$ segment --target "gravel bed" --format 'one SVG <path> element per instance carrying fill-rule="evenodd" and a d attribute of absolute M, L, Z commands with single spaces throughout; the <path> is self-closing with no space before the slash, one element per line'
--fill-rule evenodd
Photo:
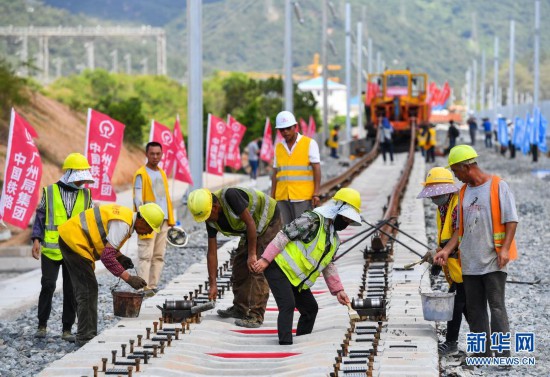
<path fill-rule="evenodd" d="M 21 314 L 17 320 L 13 321 L 0 320 L 0 377 L 14 377 L 35 376 L 52 362 L 79 348 L 75 345 L 61 340 L 61 331 L 62 293 L 56 293 L 53 298 L 52 311 L 48 324 L 48 336 L 44 339 L 35 339 L 34 335 L 38 322 L 36 305 Z M 169 247 L 166 252 L 164 269 L 159 287 L 161 289 L 171 280 L 186 271 L 189 266 L 202 260 L 206 254 L 206 230 L 194 232 L 188 244 L 184 249 Z M 98 275 L 99 290 L 98 309 L 98 332 L 114 326 L 120 319 L 113 314 L 112 296 L 109 288 L 117 283 L 117 279 L 109 273 Z M 76 333 L 76 323 L 72 330 Z"/>
<path fill-rule="evenodd" d="M 478 164 L 483 171 L 499 175 L 508 183 L 515 197 L 519 220 L 516 236 L 518 251 L 518 259 L 509 264 L 508 280 L 531 282 L 541 278 L 540 283 L 533 285 L 508 283 L 506 289 L 506 304 L 512 336 L 517 332 L 535 332 L 535 352 L 532 354 L 512 352 L 512 356 L 535 356 L 536 366 L 515 366 L 508 370 L 496 367 L 477 367 L 471 370 L 456 365 L 465 357 L 466 345 L 466 334 L 469 330 L 467 323 L 463 319 L 458 348 L 462 351 L 457 357 L 441 357 L 442 376 L 550 376 L 550 341 L 547 335 L 550 331 L 550 279 L 546 268 L 550 263 L 550 255 L 545 246 L 545 242 L 550 236 L 550 231 L 545 221 L 550 218 L 550 177 L 538 178 L 533 173 L 533 169 L 550 169 L 550 159 L 540 155 L 538 163 L 533 163 L 530 156 L 524 156 L 520 153 L 516 153 L 516 159 L 510 159 L 509 154 L 502 156 L 493 149 L 486 149 L 479 139 L 475 148 L 479 155 Z M 435 244 L 435 206 L 425 200 L 427 231 L 431 246 Z M 434 166 L 447 166 L 447 160 L 443 157 L 436 157 L 436 164 L 427 166 L 427 170 Z M 444 341 L 445 323 L 438 325 L 439 341 Z M 439 286 L 443 290 L 447 288 L 446 282 L 440 277 L 435 283 L 434 289 Z"/>

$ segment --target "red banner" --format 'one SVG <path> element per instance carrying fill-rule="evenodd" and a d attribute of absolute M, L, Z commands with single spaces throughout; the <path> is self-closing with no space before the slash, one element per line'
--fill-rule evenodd
<path fill-rule="evenodd" d="M 3 187 L 0 202 L 0 220 L 21 228 L 27 227 L 38 202 L 40 191 L 40 183 L 42 175 L 42 164 L 40 154 L 33 140 L 38 135 L 29 123 L 12 109 L 7 149 Z"/>
<path fill-rule="evenodd" d="M 241 156 L 239 147 L 243 137 L 246 131 L 246 127 L 237 121 L 229 115 L 228 116 L 227 123 L 228 127 L 231 132 L 231 139 L 230 137 L 225 164 L 225 165 L 233 168 L 237 170 L 241 168 L 242 166 Z"/>
<path fill-rule="evenodd" d="M 86 156 L 91 166 L 90 170 L 95 182 L 88 185 L 91 190 L 94 201 L 116 201 L 116 194 L 111 184 L 111 181 L 118 158 L 122 147 L 125 125 L 113 119 L 106 115 L 89 108 L 88 114 L 86 144 Z"/>
<path fill-rule="evenodd" d="M 265 125 L 263 138 L 262 142 L 262 146 L 260 152 L 260 159 L 267 162 L 271 162 L 273 158 L 274 154 L 274 148 L 272 138 L 272 131 L 269 117 L 267 117 Z"/>
<path fill-rule="evenodd" d="M 314 119 L 312 115 L 310 115 L 309 120 L 309 131 L 307 136 L 311 137 L 312 138 L 315 136 L 316 132 L 316 124 Z"/>
<path fill-rule="evenodd" d="M 209 114 L 208 119 L 207 153 L 206 159 L 207 167 L 206 169 L 207 173 L 218 175 L 223 175 L 225 157 L 226 157 L 227 150 L 230 137 L 226 123 L 219 118 Z"/>
<path fill-rule="evenodd" d="M 180 125 L 179 116 L 176 118 L 176 122 L 174 126 L 174 139 L 176 168 L 175 179 L 193 185 L 193 181 L 191 175 L 186 148 L 182 134 Z"/>
<path fill-rule="evenodd" d="M 161 144 L 163 153 L 161 161 L 158 166 L 163 169 L 168 177 L 171 176 L 175 159 L 175 155 L 174 140 L 172 133 L 168 127 L 153 120 L 152 123 L 150 133 L 149 142 L 155 141 Z"/>

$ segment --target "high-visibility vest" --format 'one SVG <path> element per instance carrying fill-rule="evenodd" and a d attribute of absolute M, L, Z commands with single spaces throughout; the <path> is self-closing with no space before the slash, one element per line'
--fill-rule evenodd
<path fill-rule="evenodd" d="M 428 150 L 429 149 L 433 146 L 437 145 L 436 135 L 436 131 L 434 127 L 430 127 L 427 131 L 424 136 L 425 140 L 424 145 L 424 149 Z M 428 134 L 429 136 L 429 141 L 428 138 Z"/>
<path fill-rule="evenodd" d="M 501 224 L 501 214 L 499 196 L 499 183 L 502 179 L 494 174 L 491 179 L 490 195 L 491 211 L 494 247 L 496 252 L 500 252 L 506 234 L 505 229 L 505 224 Z M 509 249 L 509 255 L 511 261 L 517 259 L 517 248 L 515 239 L 513 239 Z M 464 233 L 463 216 L 463 211 L 461 206 L 459 213 L 459 241 L 461 241 Z M 459 192 L 460 203 L 462 205 L 466 188 L 467 185 L 464 185 Z"/>
<path fill-rule="evenodd" d="M 141 176 L 142 182 L 142 204 L 151 203 L 156 203 L 156 199 L 152 187 L 152 183 L 149 175 L 147 172 L 145 165 L 137 170 L 134 176 L 133 181 L 133 195 L 135 198 L 135 183 L 137 176 Z M 166 195 L 168 221 L 167 222 L 169 226 L 175 225 L 172 203 L 170 197 L 167 177 L 163 169 L 158 168 L 161 175 L 163 179 L 164 188 Z M 138 235 L 139 238 L 142 239 L 152 238 L 155 233 L 154 232 L 144 235 Z M 138 211 L 134 202 L 134 211 Z"/>
<path fill-rule="evenodd" d="M 452 226 L 452 214 L 458 203 L 458 194 L 452 194 L 445 217 L 443 224 L 441 222 L 441 217 L 438 212 L 436 219 L 438 232 L 437 242 L 440 247 L 448 242 L 452 237 L 454 230 Z M 447 260 L 447 265 L 443 266 L 445 277 L 450 285 L 453 281 L 459 283 L 463 283 L 460 255 L 460 251 L 457 251 L 456 256 L 450 256 Z"/>
<path fill-rule="evenodd" d="M 243 191 L 248 195 L 248 209 L 256 225 L 256 232 L 260 235 L 264 233 L 273 218 L 276 207 L 276 201 L 259 190 L 244 188 L 237 188 Z M 233 212 L 226 199 L 227 188 L 215 191 L 214 193 L 220 204 L 223 212 L 228 222 L 233 231 L 224 230 L 220 228 L 217 222 L 208 222 L 208 224 L 227 236 L 241 236 L 245 234 L 247 230 L 246 225 L 238 215 Z"/>
<path fill-rule="evenodd" d="M 108 222 L 112 220 L 120 220 L 128 224 L 131 229 L 134 219 L 134 212 L 129 208 L 115 204 L 110 204 L 92 208 L 80 213 L 79 216 L 72 218 L 58 227 L 60 237 L 74 252 L 87 259 L 94 262 L 100 259 L 107 242 L 108 228 Z M 119 248 L 123 245 L 130 236 L 128 233 L 128 237 L 120 243 Z"/>
<path fill-rule="evenodd" d="M 324 229 L 324 217 L 314 212 L 310 212 L 321 218 L 317 234 L 308 244 L 300 241 L 292 241 L 288 243 L 283 251 L 275 257 L 275 261 L 287 277 L 293 286 L 299 287 L 300 290 L 311 288 L 324 268 L 330 263 L 340 243 L 338 236 L 335 231 L 333 236 L 329 251 L 325 253 L 327 235 Z"/>
<path fill-rule="evenodd" d="M 46 214 L 45 221 L 45 229 L 41 252 L 50 259 L 56 261 L 63 260 L 59 246 L 58 238 L 59 240 L 58 226 L 67 221 L 67 212 L 61 196 L 59 187 L 56 183 L 43 188 L 45 203 L 45 210 Z M 76 199 L 71 214 L 71 218 L 79 214 L 91 206 L 91 193 L 89 189 L 85 188 L 78 191 Z"/>
<path fill-rule="evenodd" d="M 276 200 L 310 200 L 314 192 L 314 182 L 313 169 L 309 160 L 309 146 L 312 139 L 302 136 L 295 146 L 293 151 L 290 154 L 281 142 L 276 145 L 276 154 L 277 168 L 276 181 L 277 183 L 275 197 Z"/>
<path fill-rule="evenodd" d="M 334 130 L 333 129 L 330 133 L 330 137 L 328 142 L 328 146 L 331 148 L 338 148 L 338 141 L 334 138 L 338 135 L 338 131 Z"/>

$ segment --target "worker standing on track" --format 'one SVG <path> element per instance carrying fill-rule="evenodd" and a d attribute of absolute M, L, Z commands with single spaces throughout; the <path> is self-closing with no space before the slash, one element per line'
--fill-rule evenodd
<path fill-rule="evenodd" d="M 339 125 L 335 125 L 330 133 L 330 136 L 328 142 L 328 146 L 330 149 L 330 157 L 337 159 L 339 158 L 338 154 L 338 150 L 339 140 L 338 135 L 340 127 Z"/>
<path fill-rule="evenodd" d="M 343 188 L 336 193 L 331 203 L 307 212 L 283 228 L 269 244 L 259 260 L 254 264 L 254 272 L 264 273 L 279 309 L 278 321 L 277 321 L 279 344 L 288 345 L 293 344 L 292 331 L 294 308 L 298 309 L 300 316 L 296 331 L 297 336 L 308 334 L 312 332 L 318 310 L 318 305 L 310 289 L 318 277 L 322 273 L 330 292 L 337 297 L 338 303 L 345 305 L 350 302 L 342 284 L 335 265 L 332 260 L 339 246 L 340 242 L 337 232 L 343 230 L 349 225 L 361 226 L 360 207 L 361 203 L 360 194 L 351 188 Z"/>
<path fill-rule="evenodd" d="M 452 173 L 448 170 L 442 167 L 435 167 L 430 170 L 427 175 L 426 180 L 423 184 L 424 188 L 416 198 L 429 198 L 437 207 L 436 224 L 437 222 L 437 239 L 438 249 L 443 248 L 451 238 L 454 232 L 458 229 L 458 225 L 457 221 L 458 217 L 458 189 L 455 185 Z M 441 355 L 448 355 L 458 352 L 458 340 L 462 319 L 462 314 L 467 320 L 466 300 L 460 263 L 460 254 L 459 250 L 455 248 L 447 260 L 447 265 L 443 267 L 444 274 L 449 286 L 449 292 L 456 292 L 454 299 L 454 307 L 452 320 L 447 322 L 447 329 L 445 342 L 439 345 L 438 350 Z M 442 268 L 438 266 L 437 274 Z M 431 253 L 428 259 L 433 259 Z"/>
<path fill-rule="evenodd" d="M 275 146 L 275 155 L 273 166 L 271 196 L 277 200 L 284 224 L 288 224 L 304 212 L 318 206 L 320 202 L 319 192 L 321 176 L 319 147 L 316 141 L 296 132 L 297 123 L 293 114 L 288 111 L 281 111 L 276 118 L 276 129 L 280 131 L 284 140 Z"/>
<path fill-rule="evenodd" d="M 76 316 L 76 304 L 70 276 L 60 251 L 58 226 L 93 206 L 90 189 L 84 188 L 84 183 L 94 183 L 93 177 L 90 172 L 90 166 L 86 157 L 79 153 L 70 153 L 64 161 L 62 169 L 64 173 L 57 183 L 44 187 L 41 201 L 36 210 L 36 215 L 31 238 L 33 241 L 32 254 L 35 259 L 41 259 L 41 290 L 38 303 L 38 328 L 35 334 L 35 338 L 44 338 L 47 334 L 47 322 L 51 313 L 52 302 L 60 267 L 63 275 L 63 304 L 62 321 L 63 325 L 61 338 L 66 341 L 74 342 L 76 337 L 70 332 Z"/>
<path fill-rule="evenodd" d="M 205 222 L 208 235 L 207 265 L 209 280 L 209 291 L 208 296 L 210 300 L 215 300 L 217 295 L 217 285 L 216 280 L 218 264 L 216 235 L 220 232 L 227 236 L 240 236 L 241 240 L 233 258 L 231 281 L 234 298 L 232 306 L 224 310 L 218 310 L 218 314 L 223 318 L 236 318 L 235 324 L 242 327 L 256 328 L 262 325 L 269 295 L 269 288 L 263 274 L 254 273 L 253 266 L 268 244 L 275 236 L 282 226 L 280 214 L 276 201 L 259 190 L 237 187 L 229 187 L 212 193 L 207 189 L 197 189 L 190 193 L 188 200 L 188 207 L 196 222 Z"/>
<path fill-rule="evenodd" d="M 458 229 L 443 249 L 438 252 L 434 258 L 435 263 L 442 265 L 448 264 L 448 257 L 457 246 L 460 250 L 462 271 L 470 329 L 473 333 L 484 334 L 485 346 L 477 356 L 492 356 L 490 345 L 492 334 L 497 333 L 505 334 L 510 332 L 510 328 L 505 303 L 505 289 L 507 274 L 507 263 L 517 258 L 517 250 L 514 238 L 518 221 L 514 197 L 507 184 L 497 176 L 486 173 L 479 168 L 476 161 L 478 154 L 470 145 L 458 145 L 451 150 L 448 159 L 449 165 L 457 178 L 464 183 L 459 193 L 459 206 Z M 506 350 L 495 356 L 510 357 L 510 351 Z M 487 312 L 487 303 L 491 313 L 491 322 Z"/>
<path fill-rule="evenodd" d="M 147 163 L 139 168 L 134 175 L 133 190 L 134 212 L 143 204 L 150 203 L 156 203 L 161 207 L 165 215 L 165 218 L 158 233 L 154 233 L 138 236 L 138 275 L 149 283 L 145 290 L 148 295 L 154 295 L 158 290 L 158 285 L 164 265 L 164 256 L 166 249 L 166 244 L 168 228 L 175 225 L 172 206 L 172 202 L 170 197 L 167 178 L 163 169 L 158 166 L 162 158 L 163 152 L 161 144 L 153 141 L 148 143 L 146 146 Z"/>
<path fill-rule="evenodd" d="M 154 231 L 158 233 L 164 220 L 164 214 L 160 206 L 154 203 L 148 203 L 139 207 L 138 212 L 133 212 L 132 209 L 115 204 L 103 205 L 85 211 L 59 226 L 59 246 L 73 283 L 77 305 L 78 329 L 76 336 L 76 343 L 81 346 L 97 335 L 98 297 L 98 285 L 95 274 L 95 261 L 101 260 L 109 272 L 123 280 L 135 289 L 140 289 L 148 285 L 141 277 L 130 275 L 126 270 L 134 267 L 131 259 L 119 252 L 121 248 L 135 230 L 139 235 L 148 234 Z"/>
<path fill-rule="evenodd" d="M 425 142 L 424 147 L 426 155 L 425 154 L 426 159 L 426 163 L 435 162 L 435 148 L 437 144 L 436 134 L 436 130 L 434 124 L 428 124 L 426 127 L 425 138 Z"/>

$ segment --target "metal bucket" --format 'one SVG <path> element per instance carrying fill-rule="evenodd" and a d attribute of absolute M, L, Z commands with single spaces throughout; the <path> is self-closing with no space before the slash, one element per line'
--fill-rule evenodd
<path fill-rule="evenodd" d="M 113 302 L 113 307 L 115 316 L 131 318 L 135 318 L 139 316 L 140 310 L 144 295 L 144 293 L 142 292 L 137 293 L 125 291 L 120 291 L 112 290 Z"/>
<path fill-rule="evenodd" d="M 428 321 L 449 321 L 453 318 L 454 303 L 454 299 L 456 292 L 449 293 L 443 292 L 420 292 L 424 319 Z"/>

